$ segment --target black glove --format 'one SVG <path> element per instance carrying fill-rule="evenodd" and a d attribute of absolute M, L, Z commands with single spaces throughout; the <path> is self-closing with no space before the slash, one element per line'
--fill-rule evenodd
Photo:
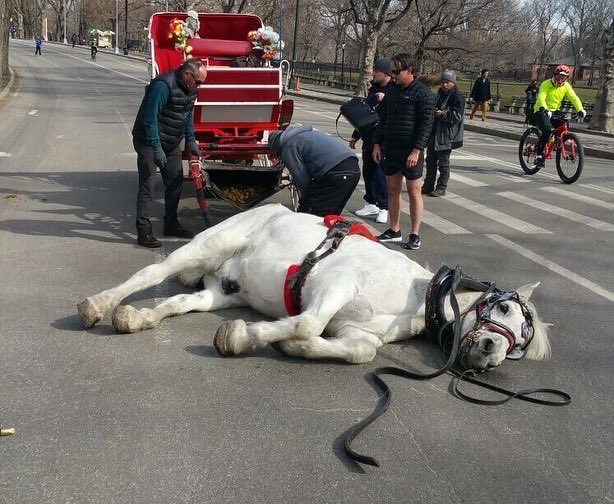
<path fill-rule="evenodd" d="M 187 148 L 190 154 L 192 155 L 200 158 L 201 154 L 199 147 L 197 142 L 193 141 L 189 142 L 188 143 Z"/>
<path fill-rule="evenodd" d="M 153 158 L 154 164 L 160 168 L 166 168 L 167 162 L 167 158 L 163 150 L 161 149 L 155 149 L 153 153 Z"/>

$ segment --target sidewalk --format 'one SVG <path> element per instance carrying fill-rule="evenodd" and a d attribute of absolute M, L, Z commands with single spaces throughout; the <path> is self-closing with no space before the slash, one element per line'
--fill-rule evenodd
<path fill-rule="evenodd" d="M 465 130 L 519 141 L 522 134 L 526 128 L 524 124 L 524 115 L 516 115 L 503 112 L 489 112 L 488 118 L 484 123 L 479 119 L 469 120 L 468 113 L 465 118 Z M 580 123 L 575 123 L 570 127 L 582 140 L 586 155 L 604 159 L 614 159 L 614 134 L 588 130 L 588 124 Z M 301 91 L 288 90 L 288 95 L 318 100 L 339 105 L 346 102 L 353 94 L 346 90 L 314 85 L 301 85 Z"/>

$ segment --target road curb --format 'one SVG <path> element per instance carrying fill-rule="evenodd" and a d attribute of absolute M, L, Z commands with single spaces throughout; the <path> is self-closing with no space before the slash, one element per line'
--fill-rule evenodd
<path fill-rule="evenodd" d="M 9 65 L 9 72 L 10 76 L 8 82 L 0 92 L 0 101 L 2 101 L 6 95 L 10 92 L 15 80 L 15 75 L 11 67 Z"/>

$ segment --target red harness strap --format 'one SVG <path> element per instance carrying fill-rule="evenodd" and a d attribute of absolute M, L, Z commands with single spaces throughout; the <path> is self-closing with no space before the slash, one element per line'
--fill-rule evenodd
<path fill-rule="evenodd" d="M 294 316 L 300 314 L 300 306 L 294 306 L 292 292 L 289 286 L 290 281 L 300 268 L 300 264 L 291 264 L 287 271 L 284 283 L 283 292 L 284 301 L 287 312 L 290 316 Z M 364 224 L 359 223 L 355 223 L 351 225 L 347 235 L 359 235 L 376 242 L 376 239 Z M 344 217 L 336 215 L 329 215 L 324 218 L 324 223 L 327 228 L 332 228 L 337 222 L 346 220 Z M 303 284 L 299 287 L 302 288 Z"/>

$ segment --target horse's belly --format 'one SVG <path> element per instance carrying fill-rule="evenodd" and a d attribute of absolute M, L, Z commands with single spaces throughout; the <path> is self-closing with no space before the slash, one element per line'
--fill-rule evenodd
<path fill-rule="evenodd" d="M 238 272 L 237 281 L 240 287 L 240 295 L 254 310 L 273 318 L 280 318 L 288 315 L 285 309 L 283 289 L 287 270 L 291 263 L 290 261 L 264 259 L 260 260 L 244 259 L 238 266 Z"/>

